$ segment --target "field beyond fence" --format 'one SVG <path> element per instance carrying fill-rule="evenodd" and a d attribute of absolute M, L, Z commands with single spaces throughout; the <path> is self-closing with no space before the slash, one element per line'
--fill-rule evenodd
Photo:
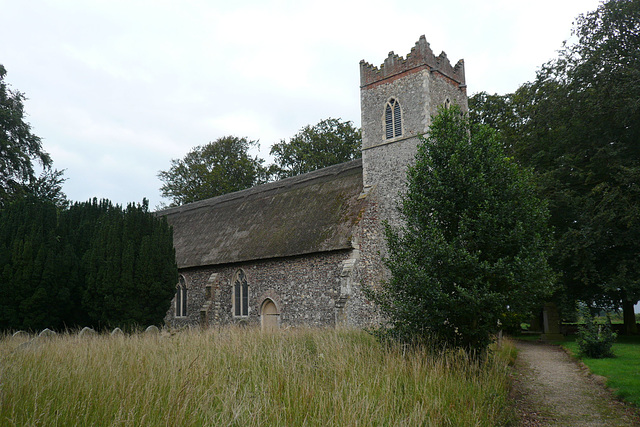
<path fill-rule="evenodd" d="M 470 358 L 463 352 L 447 351 L 431 352 L 423 350 L 410 352 L 385 347 L 364 331 L 295 329 L 267 335 L 254 329 L 228 328 L 208 331 L 185 331 L 173 334 L 153 335 L 138 334 L 116 337 L 101 335 L 84 337 L 68 334 L 24 344 L 28 338 L 4 337 L 0 343 L 0 425 L 154 425 L 229 425 L 248 426 L 271 425 L 349 425 L 482 425 L 491 426 L 507 424 L 514 416 L 508 400 L 508 365 L 515 352 L 509 343 L 483 361 Z"/>

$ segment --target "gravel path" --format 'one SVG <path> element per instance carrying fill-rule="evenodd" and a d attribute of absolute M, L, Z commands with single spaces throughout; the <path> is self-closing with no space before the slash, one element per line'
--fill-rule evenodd
<path fill-rule="evenodd" d="M 589 374 L 573 360 L 559 347 L 540 343 L 518 341 L 516 345 L 519 351 L 514 378 L 513 394 L 523 426 L 640 426 L 640 419 L 635 411 L 616 400 L 604 386 L 603 379 Z"/>

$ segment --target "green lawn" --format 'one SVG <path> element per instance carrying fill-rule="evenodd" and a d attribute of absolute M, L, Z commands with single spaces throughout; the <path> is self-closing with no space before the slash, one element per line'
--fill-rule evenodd
<path fill-rule="evenodd" d="M 578 347 L 575 341 L 575 337 L 569 337 L 566 341 L 559 343 L 562 345 L 580 358 L 589 368 L 593 373 L 607 378 L 607 386 L 614 390 L 617 395 L 636 406 L 640 408 L 640 336 L 619 336 L 613 346 L 614 358 L 598 359 L 578 356 Z"/>

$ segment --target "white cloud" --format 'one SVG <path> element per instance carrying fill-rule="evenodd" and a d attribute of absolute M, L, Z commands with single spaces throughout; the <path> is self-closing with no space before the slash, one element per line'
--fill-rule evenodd
<path fill-rule="evenodd" d="M 149 197 L 153 207 L 160 201 L 156 171 L 167 168 L 171 159 L 183 156 L 190 148 L 229 134 L 261 140 L 260 154 L 266 158 L 270 144 L 290 137 L 302 127 L 330 116 L 359 123 L 359 60 L 380 65 L 391 50 L 404 57 L 423 33 L 437 54 L 444 49 L 452 62 L 465 58 L 469 92 L 486 91 L 504 93 L 533 78 L 537 67 L 551 58 L 569 33 L 574 16 L 597 7 L 598 0 L 529 1 L 489 0 L 484 2 L 416 0 L 412 1 L 352 0 L 301 1 L 297 0 L 93 0 L 34 0 L 27 2 L 0 0 L 0 40 L 0 59 L 8 71 L 8 81 L 30 98 L 25 107 L 36 134 L 41 135 L 58 168 L 67 168 L 65 190 L 72 199 L 82 200 L 94 195 L 122 203 Z"/>

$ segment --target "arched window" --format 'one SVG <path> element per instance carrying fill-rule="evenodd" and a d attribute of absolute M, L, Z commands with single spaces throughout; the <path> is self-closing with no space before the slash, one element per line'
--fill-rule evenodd
<path fill-rule="evenodd" d="M 241 269 L 236 272 L 234 277 L 233 284 L 233 290 L 234 296 L 233 295 L 234 316 L 248 316 L 248 293 L 249 289 L 247 280 L 246 275 L 242 269 Z"/>
<path fill-rule="evenodd" d="M 179 277 L 179 282 L 176 288 L 176 296 L 175 313 L 176 317 L 187 317 L 187 289 L 185 277 L 181 275 Z"/>
<path fill-rule="evenodd" d="M 402 134 L 402 125 L 401 110 L 399 102 L 394 99 L 390 99 L 385 108 L 385 129 L 386 139 L 389 139 L 403 135 Z"/>

